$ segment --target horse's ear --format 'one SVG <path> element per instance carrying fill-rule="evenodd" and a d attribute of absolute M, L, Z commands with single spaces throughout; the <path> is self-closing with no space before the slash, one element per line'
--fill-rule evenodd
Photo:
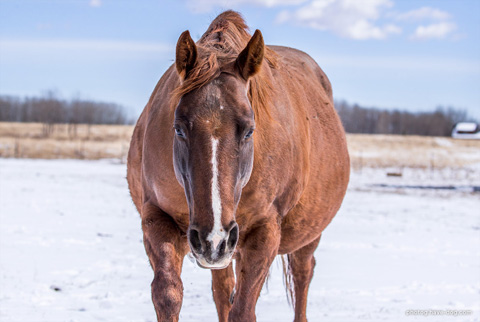
<path fill-rule="evenodd" d="M 257 29 L 245 48 L 239 55 L 237 58 L 236 63 L 242 77 L 246 80 L 260 71 L 261 66 L 264 56 L 264 44 L 263 37 L 260 31 Z"/>
<path fill-rule="evenodd" d="M 177 71 L 181 79 L 183 80 L 187 77 L 189 72 L 193 69 L 197 58 L 197 49 L 195 44 L 193 40 L 190 35 L 188 30 L 182 33 L 179 38 L 177 43 L 176 50 L 176 60 L 175 60 Z"/>

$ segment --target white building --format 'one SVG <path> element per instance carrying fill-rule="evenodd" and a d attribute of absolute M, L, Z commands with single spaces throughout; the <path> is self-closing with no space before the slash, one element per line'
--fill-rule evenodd
<path fill-rule="evenodd" d="M 478 124 L 471 122 L 460 122 L 455 125 L 452 131 L 452 136 L 453 138 L 462 139 L 480 139 L 480 128 Z"/>

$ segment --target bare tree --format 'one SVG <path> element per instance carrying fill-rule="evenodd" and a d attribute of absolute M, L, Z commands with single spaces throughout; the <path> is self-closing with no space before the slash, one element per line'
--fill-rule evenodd
<path fill-rule="evenodd" d="M 336 101 L 335 106 L 347 132 L 354 133 L 389 134 L 416 135 L 441 136 L 449 136 L 453 127 L 457 122 L 464 121 L 477 121 L 468 116 L 465 110 L 449 107 L 447 108 L 439 106 L 433 112 L 424 112 L 416 113 L 405 111 L 395 110 L 391 111 L 386 109 L 368 108 L 362 107 L 357 104 L 351 105 L 344 101 Z"/>
<path fill-rule="evenodd" d="M 46 124 L 66 123 L 73 124 L 129 124 L 134 123 L 132 119 L 128 118 L 125 108 L 119 104 L 99 102 L 89 100 L 73 99 L 69 101 L 58 98 L 55 92 L 50 91 L 39 97 L 28 97 L 22 98 L 10 96 L 0 96 L 0 121 L 13 122 L 38 122 Z"/>

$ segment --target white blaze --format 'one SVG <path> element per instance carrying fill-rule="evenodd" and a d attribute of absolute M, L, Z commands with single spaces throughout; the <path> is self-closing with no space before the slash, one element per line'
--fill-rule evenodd
<path fill-rule="evenodd" d="M 206 239 L 212 243 L 213 249 L 212 249 L 214 256 L 216 253 L 216 249 L 221 240 L 223 240 L 225 236 L 225 232 L 222 228 L 221 221 L 222 208 L 219 188 L 218 177 L 218 170 L 217 149 L 219 140 L 214 138 L 211 139 L 212 145 L 212 157 L 211 161 L 212 167 L 212 189 L 211 193 L 212 199 L 212 207 L 214 219 L 214 224 L 212 230 Z"/>

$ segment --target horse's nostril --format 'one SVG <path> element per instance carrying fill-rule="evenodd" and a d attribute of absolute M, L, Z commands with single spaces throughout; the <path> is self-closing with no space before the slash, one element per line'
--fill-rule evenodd
<path fill-rule="evenodd" d="M 201 253 L 202 246 L 201 243 L 199 233 L 198 231 L 194 229 L 190 229 L 189 234 L 189 239 L 192 250 L 198 253 Z"/>
<path fill-rule="evenodd" d="M 218 256 L 223 256 L 225 254 L 226 248 L 226 240 L 223 240 L 218 247 L 217 251 Z"/>
<path fill-rule="evenodd" d="M 237 244 L 239 232 L 238 227 L 239 226 L 235 223 L 231 229 L 230 228 L 227 244 L 228 248 L 231 249 L 235 248 L 236 244 Z"/>

